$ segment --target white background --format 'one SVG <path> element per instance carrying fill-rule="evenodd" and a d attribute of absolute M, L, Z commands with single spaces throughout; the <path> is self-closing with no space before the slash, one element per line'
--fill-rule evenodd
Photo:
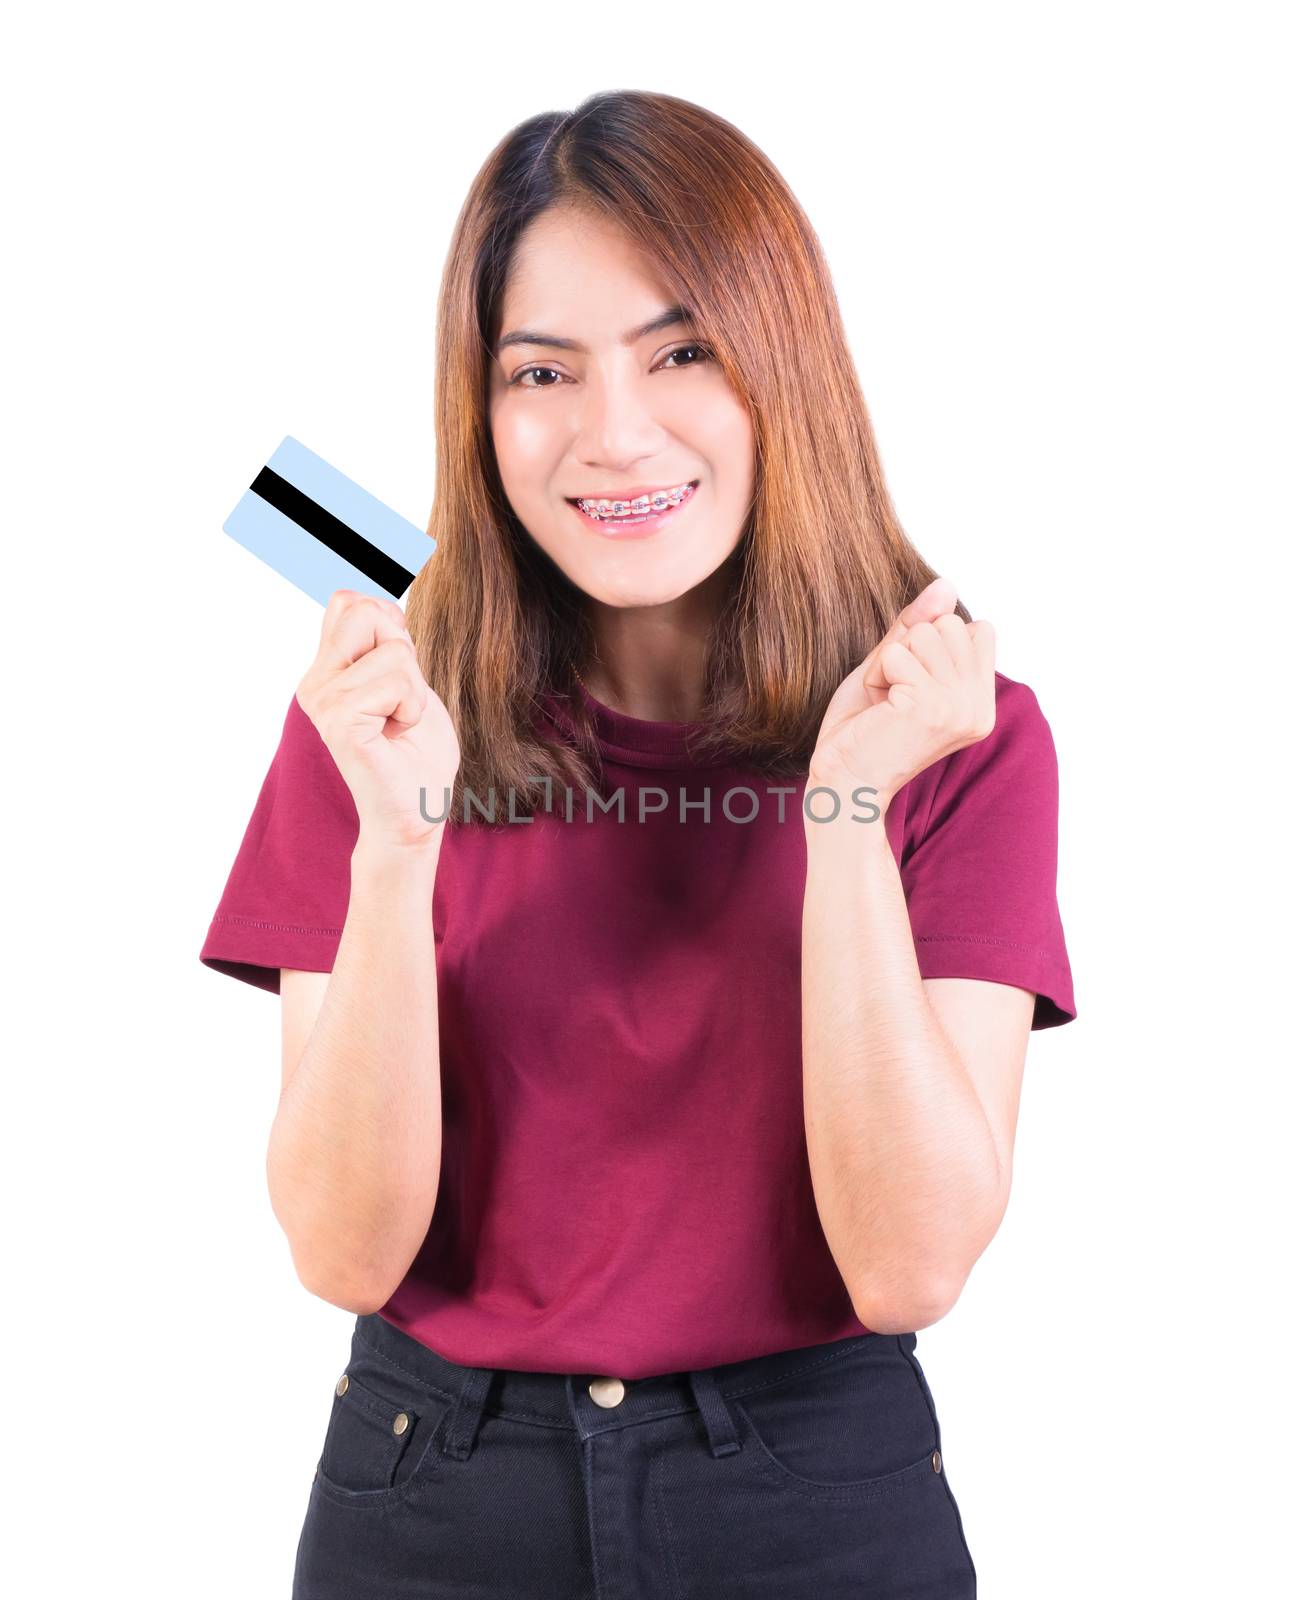
<path fill-rule="evenodd" d="M 783 171 L 824 241 L 900 516 L 919 549 L 998 630 L 998 667 L 1035 688 L 1061 754 L 1063 908 L 1080 1018 L 1031 1040 L 1011 1209 L 952 1314 L 918 1338 L 942 1422 L 946 1462 L 987 1599 L 1267 1593 L 1288 1567 L 1275 1520 L 1286 1507 L 1283 1155 L 1287 1119 L 1285 793 L 1289 374 L 1286 78 L 1273 5 L 590 6 L 447 8 L 231 5 L 30 7 L 4 39 L 6 628 L 9 764 L 6 1418 L 10 1562 L 32 1557 L 21 1593 L 283 1597 L 352 1317 L 303 1291 L 268 1203 L 263 1157 L 279 1086 L 277 1001 L 201 967 L 196 957 L 297 682 L 315 650 L 322 611 L 220 531 L 241 489 L 288 432 L 419 525 L 431 512 L 433 308 L 449 234 L 473 173 L 510 126 L 608 87 L 655 88 L 697 101 L 742 127 Z"/>

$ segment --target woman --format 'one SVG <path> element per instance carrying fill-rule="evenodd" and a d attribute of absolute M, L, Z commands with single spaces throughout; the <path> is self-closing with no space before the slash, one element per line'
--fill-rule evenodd
<path fill-rule="evenodd" d="M 296 1559 L 296 1600 L 336 1596 L 972 1596 L 976 1586 L 914 1332 L 945 1315 L 1004 1214 L 1027 1033 L 1076 1016 L 1055 888 L 1058 790 L 1051 732 L 1030 688 L 995 671 L 993 637 L 919 557 L 895 518 L 819 244 L 780 175 L 724 120 L 671 96 L 622 92 L 522 123 L 487 160 L 459 217 L 442 285 L 438 336 L 436 550 L 400 608 L 346 591 L 333 596 L 201 959 L 282 996 L 284 1083 L 269 1150 L 270 1195 L 306 1287 L 357 1315 L 348 1363 L 337 1383 Z"/>

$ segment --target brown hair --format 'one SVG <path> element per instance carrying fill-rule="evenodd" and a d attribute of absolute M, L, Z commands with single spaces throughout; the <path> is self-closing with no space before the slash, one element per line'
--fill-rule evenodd
<path fill-rule="evenodd" d="M 937 576 L 913 547 L 895 515 L 821 244 L 785 181 L 761 150 L 726 120 L 681 98 L 641 90 L 594 93 L 570 113 L 546 112 L 518 124 L 491 153 L 470 188 L 451 240 L 438 303 L 435 400 L 436 486 L 428 531 L 438 545 L 412 585 L 406 611 L 424 672 L 453 719 L 462 754 L 450 819 L 462 821 L 465 785 L 484 803 L 493 787 L 500 817 L 529 815 L 543 803 L 542 777 L 578 789 L 598 781 L 601 768 L 571 669 L 588 658 L 593 635 L 577 589 L 525 531 L 502 492 L 489 425 L 490 366 L 507 273 L 519 236 L 539 214 L 559 202 L 604 216 L 649 253 L 752 418 L 756 449 L 754 504 L 733 561 L 732 599 L 714 626 L 706 665 L 704 732 L 696 750 L 731 749 L 732 759 L 772 776 L 805 773 L 829 698 L 889 628 L 897 612 Z M 534 715 L 544 691 L 566 696 L 578 746 L 547 737 Z"/>

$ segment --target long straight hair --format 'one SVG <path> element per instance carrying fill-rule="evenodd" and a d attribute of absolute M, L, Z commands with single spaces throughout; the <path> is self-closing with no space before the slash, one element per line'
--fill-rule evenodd
<path fill-rule="evenodd" d="M 751 417 L 757 453 L 751 512 L 732 558 L 730 598 L 715 623 L 706 656 L 703 724 L 695 750 L 729 752 L 734 763 L 777 777 L 805 773 L 830 697 L 885 633 L 900 609 L 937 576 L 911 544 L 895 514 L 821 244 L 782 176 L 757 146 L 726 120 L 681 98 L 643 91 L 611 91 L 588 96 L 573 112 L 538 114 L 515 127 L 491 153 L 470 187 L 451 240 L 438 301 L 435 398 L 436 484 L 429 528 L 437 548 L 412 585 L 405 613 L 427 681 L 444 702 L 458 733 L 461 763 L 449 816 L 455 823 L 485 818 L 464 816 L 464 791 L 500 797 L 501 818 L 532 815 L 553 784 L 583 788 L 602 777 L 589 716 L 574 688 L 573 667 L 588 660 L 594 638 L 580 591 L 526 532 L 505 498 L 489 426 L 490 367 L 509 267 L 520 235 L 540 213 L 561 203 L 611 221 L 652 258 Z M 576 739 L 552 738 L 538 703 L 548 693 L 562 698 Z"/>

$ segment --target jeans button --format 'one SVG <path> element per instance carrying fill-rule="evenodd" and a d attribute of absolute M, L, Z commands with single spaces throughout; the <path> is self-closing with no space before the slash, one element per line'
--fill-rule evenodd
<path fill-rule="evenodd" d="M 932 1455 L 932 1466 L 935 1473 L 940 1473 L 942 1465 L 942 1458 L 939 1450 L 935 1449 Z"/>
<path fill-rule="evenodd" d="M 617 1378 L 596 1378 L 588 1386 L 589 1394 L 598 1405 L 607 1408 L 613 1408 L 622 1402 L 626 1392 L 625 1384 Z"/>
<path fill-rule="evenodd" d="M 348 1374 L 343 1373 L 339 1379 L 335 1387 L 335 1393 L 339 1396 L 344 1395 L 348 1389 L 349 1383 Z"/>

